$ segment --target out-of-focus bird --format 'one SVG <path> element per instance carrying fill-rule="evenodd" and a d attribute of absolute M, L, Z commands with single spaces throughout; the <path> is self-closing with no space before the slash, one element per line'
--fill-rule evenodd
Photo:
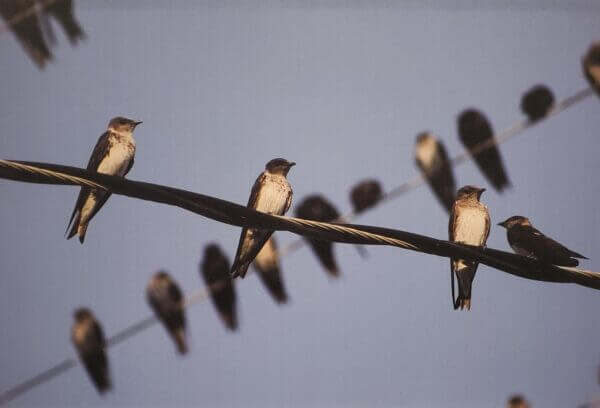
<path fill-rule="evenodd" d="M 551 90 L 544 85 L 536 85 L 527 91 L 523 96 L 521 102 L 521 109 L 528 118 L 530 122 L 538 121 L 546 116 L 554 106 L 554 96 Z"/>
<path fill-rule="evenodd" d="M 545 235 L 537 229 L 533 227 L 529 219 L 525 217 L 516 215 L 498 224 L 507 229 L 507 239 L 509 244 L 514 251 L 521 255 L 534 257 L 545 263 L 563 266 L 576 266 L 580 263 L 574 258 L 587 259 L 586 257 L 569 249 Z"/>
<path fill-rule="evenodd" d="M 524 396 L 520 395 L 514 395 L 510 397 L 509 398 L 507 402 L 506 407 L 507 408 L 530 408 L 530 404 L 529 403 L 525 398 Z"/>
<path fill-rule="evenodd" d="M 279 265 L 276 243 L 273 236 L 271 236 L 259 252 L 254 260 L 253 264 L 263 284 L 272 297 L 277 303 L 282 304 L 287 302 L 288 298 Z"/>
<path fill-rule="evenodd" d="M 44 37 L 40 24 L 40 19 L 34 0 L 4 0 L 0 2 L 0 13 L 6 25 L 12 30 L 22 47 L 37 66 L 42 70 L 48 61 L 52 60 L 52 55 Z"/>
<path fill-rule="evenodd" d="M 134 129 L 143 122 L 120 117 L 115 117 L 109 122 L 107 131 L 100 137 L 92 153 L 87 166 L 87 170 L 110 175 L 125 176 L 133 166 L 136 146 L 133 134 Z M 77 234 L 81 243 L 83 244 L 89 222 L 102 207 L 111 195 L 111 191 L 97 190 L 82 186 L 66 230 L 71 229 L 66 238 L 71 238 Z"/>
<path fill-rule="evenodd" d="M 65 33 L 71 44 L 75 44 L 79 41 L 85 38 L 85 34 L 74 15 L 74 0 L 58 0 L 47 5 L 44 10 L 49 15 L 55 18 Z"/>
<path fill-rule="evenodd" d="M 490 230 L 490 217 L 487 207 L 479 201 L 481 196 L 485 189 L 467 185 L 458 190 L 456 199 L 450 215 L 449 226 L 449 241 L 481 247 L 485 246 Z M 454 305 L 454 309 L 463 309 L 470 310 L 471 304 L 471 288 L 478 266 L 478 262 L 451 258 L 451 280 Z M 456 274 L 458 285 L 458 296 L 454 302 L 454 274 Z"/>
<path fill-rule="evenodd" d="M 423 132 L 417 135 L 415 156 L 417 165 L 438 199 L 448 212 L 450 212 L 454 203 L 456 190 L 456 186 L 451 164 L 446 151 L 442 143 L 429 132 Z"/>
<path fill-rule="evenodd" d="M 462 112 L 458 118 L 458 129 L 460 140 L 473 157 L 477 165 L 484 175 L 497 191 L 501 192 L 504 189 L 510 186 L 510 182 L 506 173 L 498 147 L 494 144 L 494 137 L 491 125 L 484 115 L 479 111 L 473 109 L 469 109 Z"/>
<path fill-rule="evenodd" d="M 296 209 L 296 216 L 305 219 L 322 222 L 330 222 L 339 218 L 340 215 L 336 208 L 323 196 L 315 194 L 307 197 L 302 201 Z M 331 277 L 339 277 L 339 269 L 336 262 L 333 251 L 333 242 L 314 238 L 306 238 L 309 244 L 324 268 Z"/>
<path fill-rule="evenodd" d="M 107 355 L 105 350 L 106 344 L 105 338 L 101 327 L 90 310 L 86 308 L 79 308 L 74 313 L 74 323 L 71 330 L 71 334 L 72 342 L 75 347 L 82 362 L 99 393 L 102 394 L 111 388 Z"/>
<path fill-rule="evenodd" d="M 183 306 L 184 298 L 182 292 L 176 283 L 168 273 L 164 271 L 158 271 L 151 279 L 147 287 L 146 292 L 147 299 L 155 314 L 167 330 L 175 343 L 179 354 L 185 354 L 187 351 L 185 310 Z"/>
<path fill-rule="evenodd" d="M 356 184 L 351 190 L 350 196 L 354 211 L 354 212 L 359 213 L 364 211 L 376 205 L 380 201 L 383 196 L 383 191 L 380 183 L 374 179 L 367 179 L 369 180 L 364 180 Z"/>
<path fill-rule="evenodd" d="M 221 319 L 227 328 L 231 330 L 237 329 L 238 325 L 236 306 L 236 295 L 235 290 L 230 273 L 230 265 L 228 259 L 218 245 L 211 243 L 204 248 L 204 255 L 200 265 L 200 272 L 209 292 L 211 295 L 211 299 Z"/>
<path fill-rule="evenodd" d="M 284 215 L 288 210 L 291 204 L 293 192 L 291 186 L 286 177 L 290 169 L 296 163 L 280 158 L 270 160 L 266 165 L 265 169 L 258 177 L 253 186 L 247 207 L 262 212 L 272 215 Z M 272 234 L 273 230 L 263 230 L 243 228 L 241 234 L 234 262 L 231 271 L 233 277 L 244 277 L 250 264 Z"/>
<path fill-rule="evenodd" d="M 594 42 L 590 47 L 585 55 L 582 60 L 582 66 L 584 74 L 589 83 L 596 91 L 600 97 L 600 42 Z"/>

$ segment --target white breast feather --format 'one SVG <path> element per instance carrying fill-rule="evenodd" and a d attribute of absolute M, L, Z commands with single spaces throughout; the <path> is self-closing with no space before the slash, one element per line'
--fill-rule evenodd
<path fill-rule="evenodd" d="M 283 215 L 286 205 L 288 196 L 291 189 L 285 177 L 276 175 L 268 175 L 266 178 L 258 197 L 255 209 L 262 212 L 279 215 Z"/>
<path fill-rule="evenodd" d="M 481 212 L 481 210 L 474 208 L 463 208 L 459 214 L 456 223 L 456 227 L 455 242 L 458 242 L 467 244 L 480 246 L 484 244 L 486 232 L 486 219 L 485 214 Z"/>
<path fill-rule="evenodd" d="M 116 141 L 111 147 L 108 154 L 101 162 L 97 170 L 99 173 L 122 176 L 124 175 L 127 168 L 135 153 L 135 146 L 125 142 Z"/>

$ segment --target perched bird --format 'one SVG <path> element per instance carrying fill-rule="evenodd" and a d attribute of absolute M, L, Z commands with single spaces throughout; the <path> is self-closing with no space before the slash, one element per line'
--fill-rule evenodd
<path fill-rule="evenodd" d="M 528 118 L 530 122 L 534 122 L 543 118 L 550 112 L 554 105 L 554 96 L 551 90 L 544 85 L 536 85 L 524 94 L 521 101 L 521 109 Z"/>
<path fill-rule="evenodd" d="M 376 205 L 380 201 L 383 196 L 383 191 L 379 182 L 374 179 L 369 179 L 358 183 L 351 190 L 350 197 L 355 212 L 359 213 Z"/>
<path fill-rule="evenodd" d="M 296 163 L 280 158 L 270 160 L 266 165 L 265 169 L 258 177 L 253 186 L 247 206 L 249 208 L 272 215 L 284 215 L 288 210 L 291 204 L 293 192 L 291 187 L 286 177 L 290 169 Z M 231 271 L 233 277 L 244 277 L 250 264 L 274 231 L 270 230 L 261 230 L 244 228 L 241 233 L 238 247 Z"/>
<path fill-rule="evenodd" d="M 449 240 L 453 242 L 483 247 L 486 243 L 490 230 L 490 217 L 487 207 L 479 201 L 481 195 L 486 189 L 468 185 L 458 190 L 456 199 L 450 215 L 449 224 Z M 451 277 L 454 309 L 465 309 L 470 310 L 471 302 L 471 288 L 478 266 L 478 262 L 451 258 Z M 454 273 L 458 282 L 458 296 L 454 302 Z"/>
<path fill-rule="evenodd" d="M 559 243 L 548 237 L 532 226 L 531 222 L 527 217 L 518 216 L 513 216 L 498 224 L 507 229 L 507 239 L 510 246 L 517 254 L 534 257 L 545 263 L 563 266 L 576 266 L 580 263 L 575 258 L 587 259 L 585 256 L 570 250 Z"/>
<path fill-rule="evenodd" d="M 296 208 L 296 216 L 300 218 L 322 222 L 330 222 L 339 218 L 340 214 L 332 204 L 321 195 L 314 195 L 306 197 Z M 338 277 L 340 273 L 333 252 L 333 242 L 314 238 L 306 238 L 309 244 L 324 268 L 331 277 Z"/>
<path fill-rule="evenodd" d="M 415 157 L 416 155 L 416 163 L 441 204 L 450 212 L 454 203 L 456 186 L 451 164 L 446 151 L 442 143 L 438 140 L 429 132 L 423 132 L 417 135 Z"/>
<path fill-rule="evenodd" d="M 187 351 L 185 310 L 183 306 L 184 297 L 180 289 L 176 283 L 166 271 L 158 271 L 151 279 L 147 287 L 146 292 L 147 299 L 155 314 L 165 327 L 176 344 L 177 350 L 180 354 L 185 354 Z"/>
<path fill-rule="evenodd" d="M 273 236 L 271 236 L 259 252 L 254 260 L 253 264 L 264 286 L 276 302 L 280 304 L 286 303 L 288 298 L 279 265 L 276 243 Z"/>
<path fill-rule="evenodd" d="M 494 143 L 494 137 L 491 125 L 482 113 L 473 109 L 462 111 L 458 118 L 458 129 L 460 140 L 473 157 L 477 165 L 494 188 L 500 192 L 510 185 L 498 148 Z"/>
<path fill-rule="evenodd" d="M 582 60 L 582 66 L 584 74 L 590 85 L 595 89 L 600 97 L 600 41 L 592 44 L 585 55 Z"/>
<path fill-rule="evenodd" d="M 85 34 L 76 19 L 74 13 L 74 0 L 60 0 L 49 4 L 45 8 L 45 12 L 56 19 L 68 38 L 71 44 L 75 44 L 80 40 L 85 39 Z"/>
<path fill-rule="evenodd" d="M 72 342 L 75 347 L 82 362 L 99 393 L 103 393 L 111 388 L 107 355 L 105 350 L 106 344 L 105 338 L 101 327 L 90 310 L 86 308 L 79 308 L 74 313 L 74 323 L 71 330 L 71 334 Z"/>
<path fill-rule="evenodd" d="M 136 148 L 136 144 L 133 135 L 134 128 L 143 122 L 120 117 L 115 117 L 109 122 L 107 131 L 100 137 L 92 153 L 87 166 L 87 170 L 105 174 L 114 175 L 123 177 L 129 172 L 133 165 Z M 83 244 L 89 222 L 101 208 L 111 195 L 110 191 L 96 190 L 86 187 L 82 187 L 67 227 L 67 232 L 71 226 L 67 239 L 71 238 L 77 234 L 81 243 Z"/>
<path fill-rule="evenodd" d="M 34 0 L 5 0 L 0 2 L 0 13 L 5 23 L 12 30 L 22 47 L 37 66 L 38 68 L 43 69 L 48 61 L 52 60 L 52 56 L 41 29 L 39 17 Z"/>
<path fill-rule="evenodd" d="M 230 265 L 228 259 L 219 247 L 215 243 L 207 245 L 204 249 L 204 254 L 203 259 L 200 265 L 200 271 L 204 281 L 211 295 L 211 299 L 221 319 L 227 328 L 231 330 L 237 329 L 238 323 L 236 308 L 236 294 L 230 274 Z"/>

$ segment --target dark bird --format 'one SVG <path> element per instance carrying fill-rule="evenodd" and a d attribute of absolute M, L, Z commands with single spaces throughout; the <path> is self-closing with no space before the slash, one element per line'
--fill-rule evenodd
<path fill-rule="evenodd" d="M 155 314 L 167 330 L 175 343 L 179 353 L 184 355 L 187 351 L 186 330 L 186 322 L 184 304 L 184 298 L 182 292 L 176 283 L 166 271 L 158 271 L 151 279 L 147 287 L 146 292 L 147 299 Z"/>
<path fill-rule="evenodd" d="M 500 153 L 495 143 L 494 137 L 491 125 L 484 115 L 480 112 L 473 109 L 463 111 L 459 116 L 458 121 L 458 129 L 460 140 L 473 157 L 477 165 L 494 188 L 500 192 L 505 188 L 511 186 L 504 168 Z"/>
<path fill-rule="evenodd" d="M 506 408 L 530 408 L 530 405 L 523 395 L 512 395 L 508 400 L 506 406 Z"/>
<path fill-rule="evenodd" d="M 600 41 L 592 44 L 585 55 L 582 60 L 582 66 L 584 74 L 589 83 L 596 91 L 600 97 Z"/>
<path fill-rule="evenodd" d="M 513 216 L 498 224 L 507 229 L 507 240 L 512 249 L 518 254 L 526 256 L 534 257 L 545 263 L 562 266 L 576 266 L 579 264 L 578 260 L 573 258 L 587 259 L 585 256 L 570 250 L 559 243 L 548 237 L 532 226 L 531 222 L 528 218 L 520 216 Z"/>
<path fill-rule="evenodd" d="M 227 258 L 223 252 L 215 243 L 205 246 L 203 259 L 200 265 L 200 272 L 211 296 L 212 302 L 226 327 L 231 330 L 237 329 L 238 323 L 236 308 L 236 294 L 230 274 L 230 264 Z"/>
<path fill-rule="evenodd" d="M 79 41 L 85 38 L 85 34 L 76 19 L 74 13 L 74 0 L 58 0 L 46 6 L 45 9 L 46 13 L 56 19 L 68 38 L 71 44 L 75 44 Z"/>
<path fill-rule="evenodd" d="M 330 222 L 338 219 L 340 215 L 336 208 L 327 200 L 321 195 L 312 195 L 305 198 L 296 209 L 296 216 L 305 219 L 322 222 Z M 331 277 L 338 277 L 340 273 L 334 255 L 332 242 L 315 238 L 306 238 L 309 244 L 319 260 L 321 264 L 326 270 Z"/>
<path fill-rule="evenodd" d="M 424 132 L 417 135 L 415 156 L 417 165 L 441 204 L 450 212 L 454 203 L 456 190 L 456 186 L 452 167 L 445 148 L 442 143 L 438 140 L 429 132 Z"/>
<path fill-rule="evenodd" d="M 271 215 L 284 215 L 291 206 L 293 191 L 286 177 L 290 169 L 296 163 L 280 158 L 270 160 L 266 165 L 265 169 L 258 177 L 253 186 L 247 207 Z M 261 230 L 244 228 L 241 233 L 238 247 L 231 271 L 233 277 L 244 277 L 249 266 L 273 232 L 272 230 Z"/>
<path fill-rule="evenodd" d="M 82 362 L 99 393 L 103 393 L 111 388 L 107 355 L 105 350 L 106 346 L 105 338 L 101 327 L 90 310 L 86 308 L 79 308 L 74 313 L 74 323 L 71 330 L 71 334 L 72 342 L 75 347 Z"/>
<path fill-rule="evenodd" d="M 449 240 L 453 242 L 484 247 L 490 232 L 490 217 L 487 207 L 479 201 L 481 196 L 485 189 L 467 185 L 458 190 L 457 197 L 451 212 L 449 222 Z M 478 266 L 478 262 L 451 258 L 451 274 L 452 294 L 455 310 L 459 308 L 469 310 L 471 306 L 471 288 Z M 458 296 L 454 302 L 454 274 L 456 274 L 458 285 Z"/>
<path fill-rule="evenodd" d="M 359 213 L 376 205 L 383 197 L 383 191 L 379 182 L 374 179 L 369 179 L 358 183 L 351 190 L 350 196 L 354 211 L 354 212 Z"/>
<path fill-rule="evenodd" d="M 12 30 L 22 47 L 37 66 L 42 70 L 48 61 L 52 60 L 52 56 L 41 29 L 39 14 L 36 9 L 35 0 L 4 0 L 0 2 L 0 13 L 6 25 Z"/>
<path fill-rule="evenodd" d="M 287 302 L 288 298 L 279 265 L 276 243 L 273 236 L 271 236 L 259 252 L 254 260 L 253 264 L 263 284 L 272 297 L 279 305 Z"/>
<path fill-rule="evenodd" d="M 549 88 L 544 85 L 536 85 L 524 94 L 521 101 L 521 109 L 528 118 L 530 122 L 535 122 L 545 117 L 550 112 L 553 107 L 555 102 L 553 93 Z"/>
<path fill-rule="evenodd" d="M 110 175 L 115 175 L 123 177 L 129 172 L 133 165 L 136 148 L 136 144 L 133 135 L 134 129 L 142 122 L 120 117 L 115 117 L 109 122 L 107 131 L 100 137 L 92 153 L 87 166 L 87 170 Z M 67 230 L 71 229 L 67 236 L 67 240 L 77 234 L 81 243 L 83 244 L 89 222 L 102 207 L 111 195 L 111 191 L 97 190 L 82 186 L 68 225 Z"/>

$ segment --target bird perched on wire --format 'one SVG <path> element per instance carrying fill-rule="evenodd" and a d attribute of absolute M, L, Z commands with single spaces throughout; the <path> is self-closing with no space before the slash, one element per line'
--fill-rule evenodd
<path fill-rule="evenodd" d="M 92 153 L 87 166 L 87 170 L 100 173 L 124 177 L 131 169 L 134 163 L 136 143 L 133 137 L 133 130 L 143 122 L 121 117 L 116 117 L 110 120 L 106 132 L 101 135 Z M 78 234 L 79 240 L 83 245 L 89 222 L 102 207 L 111 195 L 111 191 L 98 190 L 82 186 L 66 230 L 71 229 L 67 236 L 67 240 Z"/>
<path fill-rule="evenodd" d="M 495 143 L 494 137 L 491 125 L 485 116 L 479 111 L 473 109 L 469 109 L 462 112 L 458 118 L 458 132 L 461 141 L 484 175 L 497 191 L 500 192 L 511 185 L 505 170 L 499 150 Z"/>
<path fill-rule="evenodd" d="M 272 215 L 284 215 L 291 206 L 293 191 L 286 177 L 294 163 L 281 158 L 271 159 L 266 165 L 265 169 L 258 177 L 253 186 L 247 207 L 262 212 Z M 231 271 L 233 277 L 244 277 L 250 264 L 272 234 L 273 230 L 261 230 L 249 228 L 243 228 L 241 234 L 236 254 Z"/>
<path fill-rule="evenodd" d="M 93 382 L 99 393 L 103 393 L 107 391 L 111 388 L 107 355 L 105 350 L 106 346 L 105 338 L 101 327 L 90 310 L 86 308 L 79 308 L 74 313 L 74 323 L 71 330 L 71 334 L 72 342 L 75 347 L 82 362 L 90 378 Z"/>
<path fill-rule="evenodd" d="M 296 216 L 305 219 L 322 222 L 330 222 L 339 218 L 340 214 L 337 210 L 324 196 L 315 194 L 307 197 L 296 207 Z M 328 274 L 332 277 L 338 277 L 340 273 L 333 252 L 333 242 L 309 237 L 307 240 L 313 251 Z"/>
<path fill-rule="evenodd" d="M 273 236 L 271 236 L 259 252 L 254 260 L 253 264 L 258 274 L 260 279 L 267 290 L 273 298 L 279 305 L 287 302 L 288 297 L 279 264 L 277 250 L 277 246 Z"/>
<path fill-rule="evenodd" d="M 85 34 L 83 30 L 74 15 L 74 0 L 58 0 L 46 5 L 44 11 L 55 19 L 62 28 L 71 44 L 75 44 L 79 41 L 85 38 Z"/>
<path fill-rule="evenodd" d="M 468 185 L 458 190 L 456 199 L 450 215 L 449 226 L 449 240 L 453 242 L 484 247 L 490 232 L 490 217 L 487 207 L 480 202 L 480 196 L 486 189 Z M 471 306 L 471 293 L 472 285 L 478 266 L 478 262 L 451 258 L 451 274 L 452 296 L 455 310 L 459 308 L 469 310 Z M 454 274 L 456 274 L 458 285 L 458 297 L 454 301 Z"/>
<path fill-rule="evenodd" d="M 417 135 L 416 144 L 415 157 L 416 163 L 441 204 L 450 212 L 454 203 L 456 187 L 452 166 L 447 154 L 446 150 L 443 145 L 434 135 L 429 132 L 423 132 Z"/>
<path fill-rule="evenodd" d="M 146 292 L 147 299 L 155 314 L 167 330 L 175 343 L 179 353 L 184 355 L 187 351 L 186 330 L 186 321 L 184 305 L 184 298 L 182 292 L 177 284 L 167 272 L 163 271 L 158 271 L 151 279 L 147 287 Z"/>
<path fill-rule="evenodd" d="M 376 205 L 383 197 L 383 191 L 380 183 L 374 179 L 367 179 L 356 184 L 351 190 L 350 196 L 354 211 L 354 212 L 359 213 L 364 211 Z"/>
<path fill-rule="evenodd" d="M 582 66 L 584 74 L 589 83 L 596 91 L 600 97 L 600 41 L 592 44 L 585 55 L 582 60 Z"/>
<path fill-rule="evenodd" d="M 526 256 L 534 257 L 545 263 L 562 266 L 577 266 L 580 262 L 574 258 L 587 259 L 586 257 L 565 247 L 561 244 L 546 236 L 534 227 L 528 218 L 516 215 L 498 224 L 507 229 L 507 240 L 512 249 L 518 254 Z"/>
<path fill-rule="evenodd" d="M 237 329 L 238 323 L 236 307 L 236 295 L 232 280 L 230 273 L 230 265 L 228 259 L 218 245 L 213 243 L 208 245 L 204 249 L 204 255 L 200 265 L 200 272 L 209 292 L 212 301 L 221 319 L 227 328 L 231 330 Z"/>
<path fill-rule="evenodd" d="M 527 91 L 523 96 L 521 100 L 521 109 L 528 118 L 530 122 L 535 122 L 545 117 L 550 112 L 554 105 L 554 96 L 551 90 L 544 85 L 536 85 Z"/>

